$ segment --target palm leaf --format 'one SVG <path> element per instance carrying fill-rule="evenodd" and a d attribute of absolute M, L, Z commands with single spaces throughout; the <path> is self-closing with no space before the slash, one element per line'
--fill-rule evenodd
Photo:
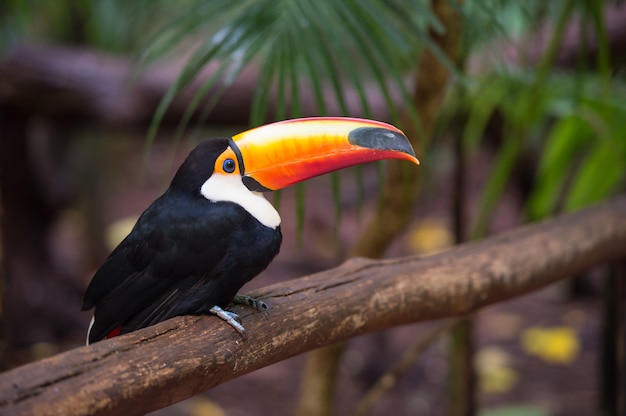
<path fill-rule="evenodd" d="M 274 87 L 277 94 L 277 115 L 287 115 L 287 104 L 291 115 L 300 113 L 300 81 L 305 78 L 313 90 L 317 110 L 322 114 L 327 113 L 325 88 L 329 87 L 343 115 L 348 113 L 345 92 L 345 79 L 355 89 L 362 112 L 371 114 L 370 98 L 365 87 L 372 82 L 384 98 L 395 119 L 399 119 L 390 84 L 401 94 L 404 108 L 412 109 L 411 97 L 404 78 L 414 64 L 410 59 L 427 38 L 427 29 L 443 30 L 424 2 L 379 1 L 312 2 L 301 0 L 279 2 L 264 0 L 238 3 L 218 0 L 214 2 L 199 2 L 187 12 L 173 19 L 171 23 L 145 52 L 142 58 L 147 63 L 166 53 L 191 36 L 208 30 L 206 26 L 210 26 L 214 34 L 208 41 L 201 42 L 188 60 L 181 74 L 163 98 L 150 129 L 149 137 L 153 138 L 166 110 L 178 93 L 184 90 L 208 63 L 217 61 L 223 66 L 236 52 L 247 58 L 241 61 L 245 66 L 254 61 L 260 67 L 261 75 L 251 119 L 255 125 L 263 121 L 267 114 L 267 101 Z M 211 90 L 209 85 L 202 90 Z M 221 82 L 216 78 L 212 82 Z"/>

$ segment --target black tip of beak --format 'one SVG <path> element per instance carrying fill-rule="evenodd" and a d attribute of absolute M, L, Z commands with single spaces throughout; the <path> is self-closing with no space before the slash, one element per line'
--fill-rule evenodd
<path fill-rule="evenodd" d="M 371 149 L 399 151 L 415 157 L 415 153 L 407 139 L 404 135 L 396 131 L 375 127 L 361 127 L 356 129 L 355 129 L 349 133 L 348 139 L 351 144 Z"/>

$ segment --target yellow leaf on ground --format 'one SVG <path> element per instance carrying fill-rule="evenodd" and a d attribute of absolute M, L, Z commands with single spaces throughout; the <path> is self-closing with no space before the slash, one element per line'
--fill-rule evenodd
<path fill-rule="evenodd" d="M 196 396 L 188 400 L 188 411 L 190 416 L 226 416 L 226 412 L 219 405 L 213 401 L 205 397 L 201 396 Z"/>
<path fill-rule="evenodd" d="M 529 328 L 522 333 L 521 343 L 524 350 L 529 354 L 537 357 L 547 362 L 555 364 L 569 364 L 578 357 L 580 346 L 578 336 L 573 328 L 564 326 L 550 328 L 534 327 Z"/>
<path fill-rule="evenodd" d="M 481 390 L 487 393 L 504 393 L 510 391 L 516 384 L 519 378 L 517 372 L 509 366 L 510 357 L 503 349 L 496 347 L 486 347 L 479 350 L 475 357 L 475 366 L 478 374 Z"/>
<path fill-rule="evenodd" d="M 432 254 L 443 250 L 449 247 L 453 244 L 454 239 L 450 231 L 439 221 L 432 219 L 428 219 L 418 222 L 411 226 L 408 236 L 408 244 L 413 253 L 428 254 Z"/>

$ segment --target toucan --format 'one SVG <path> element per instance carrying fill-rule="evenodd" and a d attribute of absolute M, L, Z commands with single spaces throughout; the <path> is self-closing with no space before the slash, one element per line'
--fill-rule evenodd
<path fill-rule="evenodd" d="M 237 315 L 224 309 L 232 302 L 246 304 L 260 310 L 268 309 L 264 302 L 238 293 L 240 288 L 266 268 L 279 251 L 282 239 L 279 214 L 270 202 L 263 196 L 263 192 L 277 190 L 312 177 L 357 164 L 384 159 L 401 159 L 419 163 L 409 142 L 400 129 L 382 122 L 355 118 L 318 117 L 282 121 L 254 128 L 229 138 L 214 138 L 203 141 L 191 152 L 177 171 L 168 189 L 143 212 L 129 234 L 112 252 L 94 275 L 85 293 L 82 310 L 96 308 L 88 330 L 87 344 L 143 328 L 179 315 L 212 313 L 222 318 L 244 336 L 246 331 Z"/>

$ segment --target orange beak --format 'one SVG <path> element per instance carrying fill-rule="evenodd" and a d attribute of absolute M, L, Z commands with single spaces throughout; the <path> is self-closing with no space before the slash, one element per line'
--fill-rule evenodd
<path fill-rule="evenodd" d="M 313 177 L 358 164 L 385 159 L 400 159 L 419 164 L 411 145 L 402 131 L 386 123 L 365 119 L 330 117 L 318 117 L 287 120 L 258 127 L 236 135 L 232 139 L 238 150 L 243 167 L 242 172 L 244 182 L 248 188 L 254 191 L 277 190 Z"/>

